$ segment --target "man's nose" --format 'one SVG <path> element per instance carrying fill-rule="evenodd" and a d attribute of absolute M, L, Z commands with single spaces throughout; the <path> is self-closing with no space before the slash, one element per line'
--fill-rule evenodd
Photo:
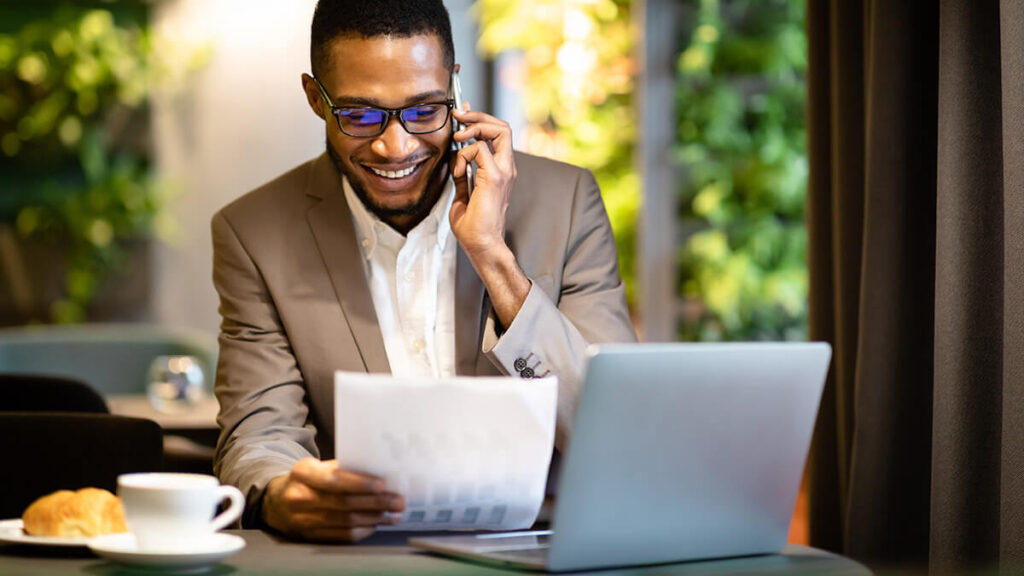
<path fill-rule="evenodd" d="M 406 131 L 397 117 L 392 117 L 389 122 L 384 132 L 374 139 L 372 146 L 373 151 L 382 157 L 398 161 L 408 157 L 420 147 L 419 139 Z"/>

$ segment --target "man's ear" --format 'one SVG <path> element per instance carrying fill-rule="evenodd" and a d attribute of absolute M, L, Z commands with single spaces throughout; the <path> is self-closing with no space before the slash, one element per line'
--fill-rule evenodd
<path fill-rule="evenodd" d="M 459 74 L 461 66 L 459 63 L 455 63 L 454 66 L 453 72 L 457 74 L 458 72 Z"/>
<path fill-rule="evenodd" d="M 301 77 L 302 87 L 310 107 L 315 114 L 322 119 L 326 119 L 324 110 L 326 105 L 323 101 L 322 96 L 313 77 L 308 74 L 303 73 Z"/>

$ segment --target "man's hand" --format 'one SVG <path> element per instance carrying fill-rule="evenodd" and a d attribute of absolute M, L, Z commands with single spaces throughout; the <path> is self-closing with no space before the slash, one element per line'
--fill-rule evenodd
<path fill-rule="evenodd" d="M 512 252 L 505 242 L 506 213 L 516 176 L 511 129 L 507 123 L 485 113 L 470 110 L 467 103 L 466 111 L 458 110 L 453 111 L 458 121 L 468 126 L 452 135 L 456 141 L 463 142 L 476 138 L 476 142 L 459 150 L 453 161 L 452 174 L 456 189 L 455 197 L 449 214 L 452 230 L 486 287 L 498 318 L 505 327 L 510 326 L 530 291 L 531 283 L 519 267 Z M 469 162 L 476 162 L 475 184 L 471 199 L 469 195 L 466 174 Z"/>
<path fill-rule="evenodd" d="M 401 495 L 385 492 L 384 481 L 375 477 L 357 474 L 340 469 L 335 460 L 324 461 L 308 458 L 297 462 L 289 474 L 275 478 L 269 483 L 264 494 L 262 506 L 263 520 L 271 527 L 288 536 L 306 540 L 354 542 L 370 536 L 377 525 L 394 523 L 398 520 L 392 513 L 401 512 L 406 505 Z"/>
<path fill-rule="evenodd" d="M 488 253 L 507 248 L 504 243 L 505 219 L 511 191 L 516 178 L 511 129 L 507 123 L 482 112 L 468 110 L 468 103 L 466 111 L 458 110 L 453 111 L 459 121 L 467 126 L 452 136 L 456 141 L 464 142 L 474 138 L 478 141 L 459 150 L 455 156 L 452 172 L 456 187 L 456 194 L 450 214 L 452 229 L 463 248 L 471 258 L 486 257 Z M 469 197 L 466 176 L 466 167 L 471 161 L 477 164 L 472 202 Z"/>

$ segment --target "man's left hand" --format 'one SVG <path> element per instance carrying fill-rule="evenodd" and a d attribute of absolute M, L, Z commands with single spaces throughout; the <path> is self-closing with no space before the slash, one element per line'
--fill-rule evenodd
<path fill-rule="evenodd" d="M 452 174 L 456 189 L 455 196 L 449 216 L 453 232 L 486 287 L 496 314 L 503 326 L 509 327 L 525 301 L 531 287 L 530 281 L 519 267 L 514 255 L 505 242 L 506 215 L 516 175 L 510 124 L 484 113 L 470 110 L 453 112 L 460 123 L 468 126 L 452 135 L 456 141 L 463 142 L 476 138 L 475 142 L 458 151 L 453 161 Z M 474 188 L 470 199 L 467 178 L 467 165 L 475 161 Z"/>
<path fill-rule="evenodd" d="M 455 110 L 453 114 L 466 127 L 452 135 L 456 141 L 465 142 L 473 138 L 477 141 L 459 150 L 455 156 L 452 173 L 456 188 L 456 194 L 450 214 L 453 233 L 473 261 L 506 248 L 504 240 L 505 220 L 510 194 L 516 178 L 511 129 L 509 124 L 483 112 Z M 476 162 L 475 181 L 471 203 L 465 168 L 471 162 Z"/>

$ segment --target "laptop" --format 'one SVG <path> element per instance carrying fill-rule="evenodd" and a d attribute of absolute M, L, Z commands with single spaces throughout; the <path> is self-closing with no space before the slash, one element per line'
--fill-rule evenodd
<path fill-rule="evenodd" d="M 785 545 L 830 358 L 831 346 L 821 343 L 671 344 L 625 344 L 591 347 L 573 432 L 563 463 L 551 531 L 541 531 L 410 538 L 409 545 L 436 553 L 519 568 L 556 572 L 778 553 Z"/>

